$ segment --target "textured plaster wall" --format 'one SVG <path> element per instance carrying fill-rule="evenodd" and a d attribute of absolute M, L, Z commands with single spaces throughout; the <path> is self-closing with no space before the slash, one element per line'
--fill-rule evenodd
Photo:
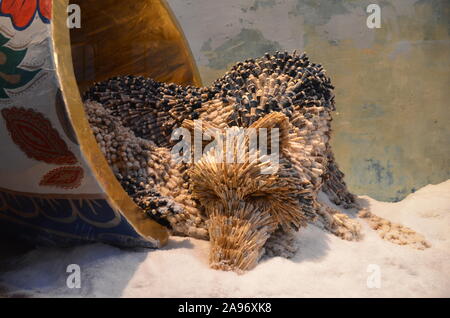
<path fill-rule="evenodd" d="M 383 1 L 291 0 L 168 0 L 184 31 L 198 64 L 203 81 L 207 85 L 223 73 L 234 62 L 277 50 L 306 51 L 312 60 L 325 66 L 336 88 L 337 111 L 333 122 L 334 133 L 332 142 L 340 167 L 346 174 L 346 180 L 353 193 L 367 194 L 379 200 L 393 201 L 398 200 L 426 184 L 442 182 L 450 177 L 450 114 L 449 109 L 450 87 L 450 0 L 387 0 Z M 381 8 L 381 29 L 369 29 L 366 25 L 366 6 L 371 3 L 377 3 Z"/>

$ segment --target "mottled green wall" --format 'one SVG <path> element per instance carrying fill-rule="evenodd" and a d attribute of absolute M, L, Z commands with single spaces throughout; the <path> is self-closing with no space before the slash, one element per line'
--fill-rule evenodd
<path fill-rule="evenodd" d="M 380 200 L 398 200 L 426 184 L 442 182 L 450 177 L 450 114 L 449 110 L 450 84 L 450 0 L 402 0 L 376 1 L 299 0 L 168 0 L 184 30 L 198 64 L 204 83 L 209 84 L 217 77 L 223 74 L 228 66 L 236 61 L 261 55 L 267 51 L 284 50 L 306 51 L 312 60 L 325 66 L 336 87 L 337 112 L 333 122 L 334 133 L 332 143 L 340 166 L 346 174 L 346 181 L 354 193 L 369 195 Z M 380 29 L 369 29 L 366 25 L 366 6 L 371 3 L 380 4 L 382 17 Z"/>

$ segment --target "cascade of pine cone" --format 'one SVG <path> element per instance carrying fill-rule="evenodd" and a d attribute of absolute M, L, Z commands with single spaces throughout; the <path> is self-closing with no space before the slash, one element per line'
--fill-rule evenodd
<path fill-rule="evenodd" d="M 331 114 L 335 109 L 333 87 L 322 65 L 310 62 L 306 54 L 278 52 L 235 64 L 223 77 L 208 87 L 184 87 L 170 83 L 160 83 L 148 78 L 131 76 L 117 77 L 94 85 L 84 96 L 86 110 L 91 126 L 103 153 L 122 186 L 148 216 L 168 227 L 174 235 L 182 235 L 211 240 L 210 263 L 212 267 L 227 270 L 248 270 L 255 266 L 262 255 L 278 255 L 289 257 L 295 253 L 293 233 L 311 221 L 320 224 L 327 230 L 345 239 L 351 240 L 359 238 L 359 225 L 345 215 L 318 202 L 317 195 L 322 189 L 335 204 L 341 204 L 346 208 L 355 207 L 355 197 L 348 191 L 341 172 L 336 163 L 329 144 L 331 129 Z M 222 163 L 214 161 L 216 149 L 208 150 L 198 162 L 186 163 L 171 160 L 171 149 L 177 141 L 170 140 L 174 129 L 184 127 L 193 132 L 194 120 L 202 120 L 205 127 L 213 127 L 225 136 L 227 128 L 278 128 L 280 132 L 280 149 L 279 168 L 275 174 L 260 174 L 268 164 L 267 160 L 252 160 L 248 158 L 238 163 Z M 239 154 L 238 148 L 226 150 Z"/>

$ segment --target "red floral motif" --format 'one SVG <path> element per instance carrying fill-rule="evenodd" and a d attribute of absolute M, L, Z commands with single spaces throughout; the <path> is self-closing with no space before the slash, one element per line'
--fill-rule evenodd
<path fill-rule="evenodd" d="M 52 4 L 52 0 L 39 0 L 38 3 L 38 12 L 43 20 L 44 22 L 48 23 L 51 19 Z"/>
<path fill-rule="evenodd" d="M 49 23 L 51 19 L 52 0 L 2 0 L 0 6 L 0 14 L 6 16 L 10 17 L 15 28 L 21 30 L 26 29 L 32 22 L 37 12 L 44 23 Z"/>
<path fill-rule="evenodd" d="M 28 157 L 51 164 L 75 164 L 77 160 L 73 153 L 69 150 L 67 144 L 60 137 L 58 132 L 52 126 L 51 122 L 41 114 L 31 109 L 18 108 L 14 107 L 1 110 L 6 123 L 7 128 L 13 140 Z"/>
<path fill-rule="evenodd" d="M 82 167 L 74 167 L 66 166 L 64 167 L 56 168 L 45 174 L 39 184 L 41 186 L 52 186 L 67 189 L 71 189 L 79 187 L 83 178 L 84 174 Z"/>

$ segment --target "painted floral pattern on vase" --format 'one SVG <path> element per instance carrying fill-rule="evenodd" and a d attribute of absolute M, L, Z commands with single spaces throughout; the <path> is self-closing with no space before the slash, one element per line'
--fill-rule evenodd
<path fill-rule="evenodd" d="M 19 30 L 23 30 L 30 26 L 37 14 L 41 20 L 45 23 L 50 23 L 51 17 L 51 12 L 52 4 L 51 0 L 2 0 L 0 3 L 0 15 L 10 17 L 12 23 L 15 29 Z"/>
<path fill-rule="evenodd" d="M 31 71 L 20 68 L 19 66 L 22 62 L 27 52 L 27 49 L 18 50 L 14 50 L 5 46 L 8 43 L 9 39 L 0 34 L 0 99 L 8 98 L 7 89 L 13 89 L 18 88 L 24 86 L 31 81 L 40 70 Z"/>
<path fill-rule="evenodd" d="M 73 166 L 75 167 L 69 166 L 63 166 L 65 167 L 60 167 L 52 170 L 43 176 L 43 177 L 38 185 L 45 186 L 52 186 L 65 189 L 73 189 L 79 187 L 83 178 L 84 173 L 82 167 Z"/>
<path fill-rule="evenodd" d="M 75 164 L 77 160 L 73 153 L 69 150 L 67 145 L 61 138 L 58 132 L 52 126 L 51 122 L 40 113 L 32 109 L 14 108 L 4 108 L 1 112 L 6 122 L 6 125 L 12 139 L 28 157 L 51 164 L 57 164 L 61 165 L 66 164 Z"/>

